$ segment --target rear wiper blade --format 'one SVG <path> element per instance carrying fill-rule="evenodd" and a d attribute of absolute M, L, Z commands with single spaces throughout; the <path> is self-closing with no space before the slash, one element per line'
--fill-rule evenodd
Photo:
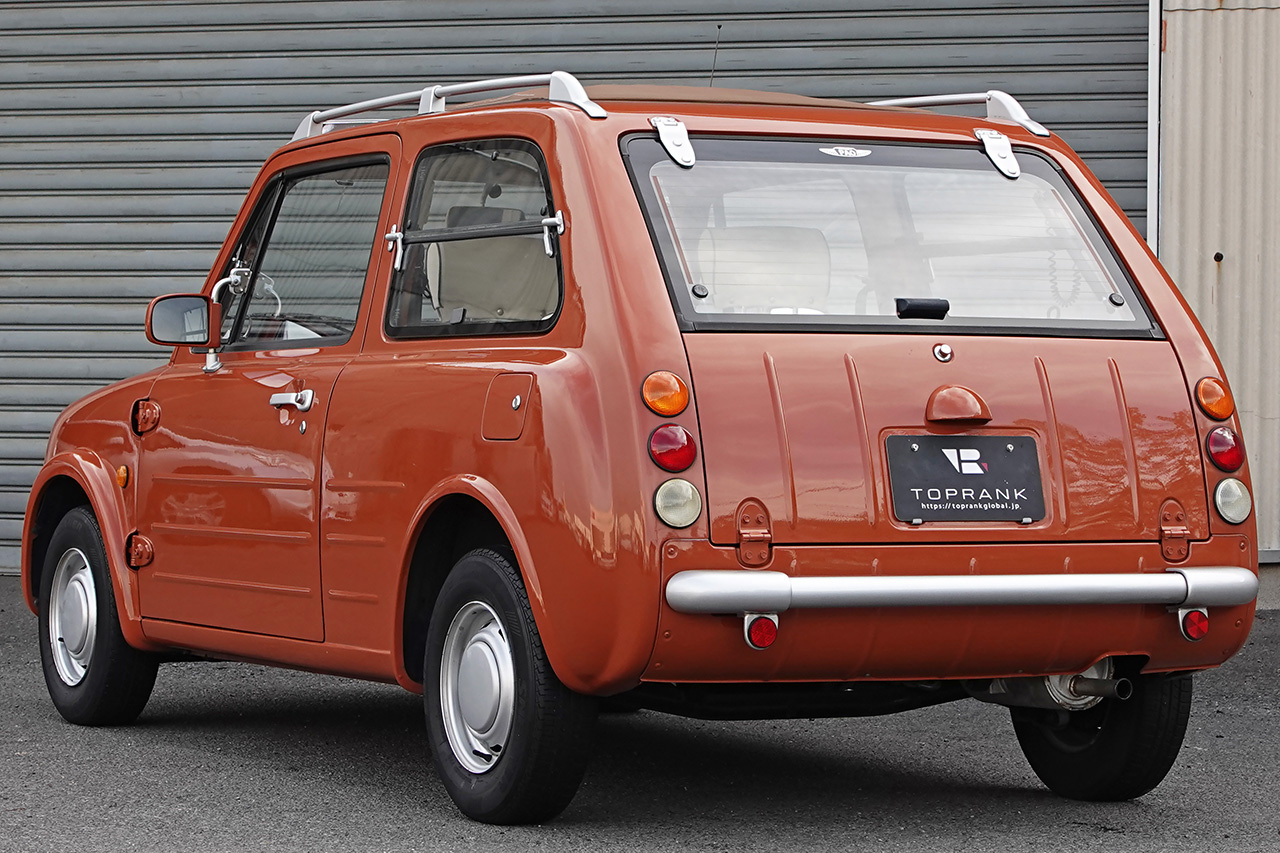
<path fill-rule="evenodd" d="M 950 308 L 949 300 L 942 298 L 908 298 L 900 297 L 895 299 L 895 303 L 897 315 L 900 319 L 923 319 L 944 320 Z"/>

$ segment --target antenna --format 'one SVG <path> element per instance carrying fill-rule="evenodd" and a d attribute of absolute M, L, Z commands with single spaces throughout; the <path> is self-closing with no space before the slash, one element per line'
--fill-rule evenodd
<path fill-rule="evenodd" d="M 717 29 L 715 44 L 713 52 L 713 62 L 710 76 L 709 87 L 713 87 L 716 67 L 716 63 L 718 58 L 718 49 L 722 25 L 717 23 L 716 31 Z"/>

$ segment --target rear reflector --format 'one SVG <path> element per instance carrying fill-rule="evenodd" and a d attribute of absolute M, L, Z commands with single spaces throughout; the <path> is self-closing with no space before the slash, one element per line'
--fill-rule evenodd
<path fill-rule="evenodd" d="M 652 460 L 660 467 L 672 473 L 683 471 L 691 466 L 696 459 L 697 449 L 692 435 L 682 426 L 675 424 L 663 424 L 651 433 L 649 441 L 649 452 Z"/>
<path fill-rule="evenodd" d="M 1222 518 L 1232 524 L 1241 524 L 1250 516 L 1252 505 L 1251 495 L 1241 480 L 1233 478 L 1226 478 L 1219 483 L 1214 492 L 1215 507 Z"/>
<path fill-rule="evenodd" d="M 745 634 L 748 643 L 753 649 L 762 650 L 768 648 L 776 641 L 778 630 L 777 617 L 770 614 L 747 614 Z"/>
<path fill-rule="evenodd" d="M 1245 463 L 1245 455 L 1242 443 L 1236 433 L 1228 427 L 1223 426 L 1215 429 L 1210 432 L 1206 440 L 1206 449 L 1210 458 L 1218 468 L 1229 473 L 1237 471 Z"/>
<path fill-rule="evenodd" d="M 1222 381 L 1214 377 L 1205 377 L 1196 385 L 1196 398 L 1202 410 L 1210 417 L 1217 420 L 1224 420 L 1230 417 L 1234 412 L 1234 402 L 1230 393 Z"/>
<path fill-rule="evenodd" d="M 689 391 L 683 380 L 670 371 L 656 371 L 645 378 L 642 388 L 642 396 L 647 406 L 655 413 L 664 417 L 673 417 L 684 411 L 689 403 Z"/>
<path fill-rule="evenodd" d="M 1204 638 L 1209 630 L 1209 618 L 1207 612 L 1202 609 L 1192 609 L 1181 612 L 1181 629 L 1185 638 L 1191 641 L 1198 641 Z"/>

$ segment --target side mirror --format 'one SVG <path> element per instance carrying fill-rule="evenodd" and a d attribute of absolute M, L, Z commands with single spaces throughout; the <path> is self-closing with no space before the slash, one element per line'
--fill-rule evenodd
<path fill-rule="evenodd" d="M 220 346 L 221 305 L 201 294 L 172 294 L 155 298 L 149 305 L 146 313 L 145 328 L 148 340 L 158 345 L 215 348 Z"/>

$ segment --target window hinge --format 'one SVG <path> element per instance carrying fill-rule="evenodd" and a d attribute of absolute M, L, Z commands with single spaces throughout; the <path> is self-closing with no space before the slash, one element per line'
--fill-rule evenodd
<path fill-rule="evenodd" d="M 983 143 L 985 152 L 994 165 L 1007 177 L 1014 179 L 1018 178 L 1021 173 L 1019 163 L 1014 155 L 1009 138 L 999 131 L 988 128 L 976 128 L 974 132 L 976 137 Z"/>
<path fill-rule="evenodd" d="M 688 136 L 686 126 L 676 118 L 667 116 L 656 116 L 650 118 L 650 123 L 658 133 L 660 142 L 671 159 L 679 165 L 685 168 L 691 168 L 695 163 L 695 155 Z"/>

